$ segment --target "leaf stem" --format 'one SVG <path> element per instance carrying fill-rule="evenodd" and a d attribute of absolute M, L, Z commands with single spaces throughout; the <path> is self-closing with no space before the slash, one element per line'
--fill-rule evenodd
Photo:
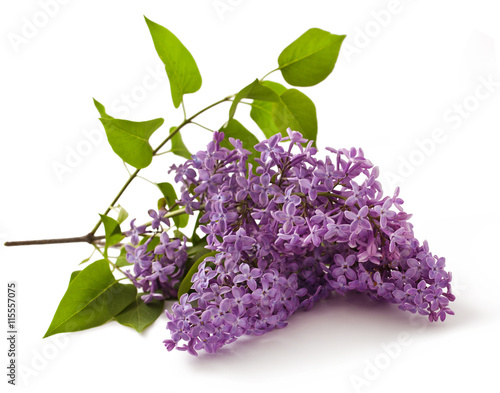
<path fill-rule="evenodd" d="M 279 67 L 269 72 L 263 76 L 260 80 L 261 83 L 268 75 L 269 75 L 274 72 L 279 70 L 280 69 Z"/>
<path fill-rule="evenodd" d="M 106 210 L 103 215 L 105 216 L 110 212 L 112 208 L 116 203 L 135 177 L 137 176 L 140 171 L 140 169 L 136 169 L 129 177 L 129 178 L 126 182 L 122 187 L 116 196 Z M 102 219 L 101 217 L 90 233 L 94 235 L 102 223 Z"/>
<path fill-rule="evenodd" d="M 185 105 L 183 99 L 182 99 L 181 103 L 182 107 L 184 120 L 186 120 L 186 112 Z"/>
<path fill-rule="evenodd" d="M 206 111 L 224 102 L 230 101 L 234 96 L 235 95 L 231 95 L 224 98 L 208 106 L 196 113 L 192 116 L 182 122 L 154 151 L 153 149 L 153 155 L 156 155 L 159 150 L 174 136 L 180 131 L 183 127 L 192 122 L 193 118 L 194 119 Z"/>
<path fill-rule="evenodd" d="M 97 250 L 105 259 L 108 263 L 112 265 L 114 269 L 116 269 L 126 277 L 122 277 L 124 278 L 128 278 L 128 276 L 114 263 L 107 257 L 107 255 L 101 251 L 99 247 L 94 244 L 93 247 L 94 245 L 95 250 Z"/>
<path fill-rule="evenodd" d="M 148 182 L 156 187 L 157 185 L 156 183 L 142 176 L 136 176 L 139 178 L 147 182 Z"/>
<path fill-rule="evenodd" d="M 203 126 L 203 125 L 193 121 L 192 123 L 191 121 L 191 124 L 196 125 L 213 133 L 215 131 L 205 126 Z"/>

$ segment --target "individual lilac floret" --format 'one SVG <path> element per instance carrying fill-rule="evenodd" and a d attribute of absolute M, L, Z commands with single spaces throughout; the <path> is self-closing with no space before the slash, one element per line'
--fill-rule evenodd
<path fill-rule="evenodd" d="M 169 227 L 170 223 L 169 218 L 165 217 L 166 211 L 162 209 L 160 209 L 157 213 L 155 210 L 151 209 L 147 212 L 153 220 L 152 219 L 151 227 L 154 229 L 158 229 L 161 227 L 161 223 L 163 223 Z"/>

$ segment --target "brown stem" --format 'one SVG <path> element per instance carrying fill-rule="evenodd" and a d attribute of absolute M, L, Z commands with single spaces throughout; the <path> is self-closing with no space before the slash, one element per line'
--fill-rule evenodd
<path fill-rule="evenodd" d="M 13 246 L 36 245 L 59 244 L 66 243 L 70 243 L 85 242 L 91 244 L 96 244 L 97 241 L 105 239 L 105 236 L 95 236 L 93 232 L 91 232 L 86 235 L 77 237 L 63 238 L 51 239 L 37 240 L 21 241 L 17 241 L 7 242 L 3 244 L 6 246 Z M 185 213 L 185 209 L 183 208 L 174 211 L 170 211 L 163 216 L 167 218 L 178 216 Z M 149 222 L 143 225 L 148 226 L 152 224 Z M 204 204 L 199 207 L 204 209 Z M 123 232 L 122 235 L 127 236 Z"/>
<path fill-rule="evenodd" d="M 88 234 L 84 236 L 64 238 L 35 240 L 5 242 L 4 245 L 7 246 L 14 246 L 37 245 L 58 244 L 67 243 L 72 243 L 85 242 L 91 244 L 96 240 L 100 240 L 105 238 L 105 236 L 96 236 L 92 233 L 88 233 Z"/>

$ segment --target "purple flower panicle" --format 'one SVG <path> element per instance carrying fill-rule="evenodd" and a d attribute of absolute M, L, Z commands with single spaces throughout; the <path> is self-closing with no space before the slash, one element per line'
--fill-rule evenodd
<path fill-rule="evenodd" d="M 199 152 L 180 166 L 171 166 L 177 180 L 181 185 L 181 200 L 176 202 L 191 214 L 193 209 L 201 209 L 200 229 L 207 234 L 207 249 L 216 250 L 216 255 L 206 258 L 192 278 L 191 293 L 183 295 L 167 314 L 170 338 L 164 342 L 168 351 L 176 348 L 194 355 L 201 350 L 212 353 L 243 335 L 259 335 L 287 325 L 289 317 L 299 309 L 307 310 L 332 293 L 362 292 L 379 301 L 396 303 L 400 309 L 427 316 L 430 321 L 443 320 L 453 312 L 448 304 L 455 299 L 451 291 L 451 274 L 445 270 L 445 259 L 430 253 L 427 242 L 420 243 L 414 236 L 410 215 L 404 212 L 398 188 L 392 198 L 383 195 L 381 186 L 377 179 L 379 171 L 365 156 L 361 149 L 327 149 L 335 155 L 324 160 L 316 158 L 317 150 L 297 132 L 288 130 L 288 138 L 278 134 L 254 146 L 260 157 L 255 158 L 256 168 L 246 168 L 250 152 L 232 139 L 233 150 L 219 146 L 224 134 L 216 131 L 206 151 Z M 148 296 L 175 296 L 176 286 L 185 273 L 186 243 L 161 233 L 158 245 L 151 251 L 146 251 L 146 245 L 129 246 L 128 260 L 134 263 L 134 279 Z M 152 215 L 161 232 L 160 220 Z"/>

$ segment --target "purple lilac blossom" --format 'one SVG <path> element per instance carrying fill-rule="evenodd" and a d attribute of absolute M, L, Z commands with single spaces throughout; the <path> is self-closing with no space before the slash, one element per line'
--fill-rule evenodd
<path fill-rule="evenodd" d="M 133 272 L 127 272 L 128 277 L 132 280 L 133 284 L 144 292 L 142 299 L 147 303 L 155 299 L 175 299 L 177 296 L 178 285 L 186 272 L 186 264 L 188 257 L 187 251 L 186 238 L 182 240 L 177 238 L 170 239 L 167 233 L 159 225 L 151 235 L 143 229 L 139 233 L 144 236 L 144 241 L 141 245 L 138 240 L 139 236 L 132 220 L 131 225 L 131 241 L 132 245 L 125 245 L 127 262 L 134 264 L 133 268 Z M 151 247 L 153 238 L 159 240 L 158 245 Z"/>
<path fill-rule="evenodd" d="M 288 137 L 278 134 L 254 146 L 261 156 L 255 159 L 257 166 L 246 165 L 250 153 L 238 141 L 230 140 L 235 149 L 230 150 L 219 145 L 225 134 L 216 132 L 206 151 L 200 151 L 182 165 L 172 167 L 177 182 L 181 184 L 181 200 L 176 202 L 190 214 L 196 209 L 201 209 L 200 229 L 207 235 L 207 249 L 216 251 L 217 255 L 206 258 L 192 278 L 191 293 L 182 295 L 167 313 L 170 338 L 163 342 L 169 351 L 176 348 L 194 355 L 201 350 L 211 353 L 245 335 L 259 335 L 287 325 L 289 317 L 299 309 L 307 310 L 332 293 L 362 292 L 379 301 L 396 303 L 400 309 L 427 316 L 430 321 L 444 320 L 453 311 L 447 306 L 455 298 L 451 291 L 451 273 L 444 271 L 445 259 L 430 253 L 427 242 L 420 243 L 414 236 L 410 215 L 403 211 L 403 202 L 397 189 L 392 197 L 384 197 L 378 178 L 378 168 L 365 158 L 362 149 L 326 149 L 335 155 L 324 160 L 316 158 L 317 149 L 298 132 L 288 130 Z M 186 243 L 161 233 L 159 246 L 146 253 L 145 245 L 127 246 L 127 259 L 134 264 L 134 280 L 148 296 L 175 296 L 175 289 L 185 270 Z M 132 231 L 136 236 L 137 230 L 132 223 Z"/>

